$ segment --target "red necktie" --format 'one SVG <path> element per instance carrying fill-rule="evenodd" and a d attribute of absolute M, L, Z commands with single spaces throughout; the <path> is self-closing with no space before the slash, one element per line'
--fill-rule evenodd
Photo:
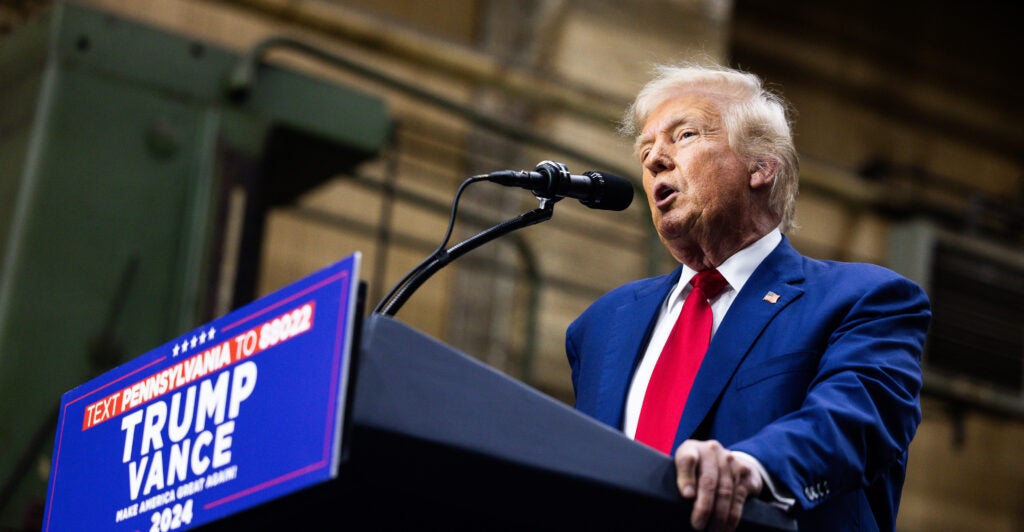
<path fill-rule="evenodd" d="M 679 317 L 668 338 L 651 376 L 642 406 L 635 435 L 635 439 L 670 454 L 686 400 L 711 338 L 713 316 L 708 300 L 715 297 L 728 283 L 716 269 L 700 271 L 691 281 L 693 289 L 686 298 Z"/>

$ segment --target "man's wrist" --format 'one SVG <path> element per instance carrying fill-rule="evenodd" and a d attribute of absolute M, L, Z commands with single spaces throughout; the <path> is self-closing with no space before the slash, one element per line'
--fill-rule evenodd
<path fill-rule="evenodd" d="M 784 485 L 777 484 L 768 473 L 759 460 L 751 455 L 741 451 L 730 451 L 735 458 L 746 464 L 754 470 L 760 477 L 762 487 L 759 493 L 758 497 L 769 502 L 771 504 L 785 510 L 791 509 L 797 500 L 789 494 Z"/>

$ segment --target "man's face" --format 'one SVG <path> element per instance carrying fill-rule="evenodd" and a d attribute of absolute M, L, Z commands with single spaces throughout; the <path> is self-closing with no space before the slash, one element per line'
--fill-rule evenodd
<path fill-rule="evenodd" d="M 637 142 L 637 152 L 643 168 L 643 183 L 652 214 L 653 222 L 662 240 L 676 258 L 682 260 L 679 250 L 696 245 L 706 248 L 741 235 L 747 228 L 752 213 L 751 174 L 746 165 L 729 146 L 727 134 L 716 102 L 707 95 L 695 92 L 687 92 L 666 101 L 654 110 L 645 123 Z"/>

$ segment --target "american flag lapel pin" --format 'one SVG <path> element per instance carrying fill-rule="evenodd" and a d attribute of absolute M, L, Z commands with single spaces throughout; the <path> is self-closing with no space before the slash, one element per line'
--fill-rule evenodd
<path fill-rule="evenodd" d="M 772 304 L 776 304 L 780 298 L 779 294 L 772 291 L 768 291 L 763 298 L 763 300 Z"/>

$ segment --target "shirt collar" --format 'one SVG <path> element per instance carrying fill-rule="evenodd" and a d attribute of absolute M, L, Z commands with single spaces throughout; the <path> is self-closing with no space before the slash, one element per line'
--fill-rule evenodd
<path fill-rule="evenodd" d="M 718 266 L 718 270 L 726 280 L 734 291 L 738 292 L 749 279 L 757 267 L 781 241 L 782 237 L 779 228 L 775 228 L 752 244 L 735 253 Z M 678 286 L 673 290 L 673 295 L 681 293 L 697 272 L 683 264 Z"/>

